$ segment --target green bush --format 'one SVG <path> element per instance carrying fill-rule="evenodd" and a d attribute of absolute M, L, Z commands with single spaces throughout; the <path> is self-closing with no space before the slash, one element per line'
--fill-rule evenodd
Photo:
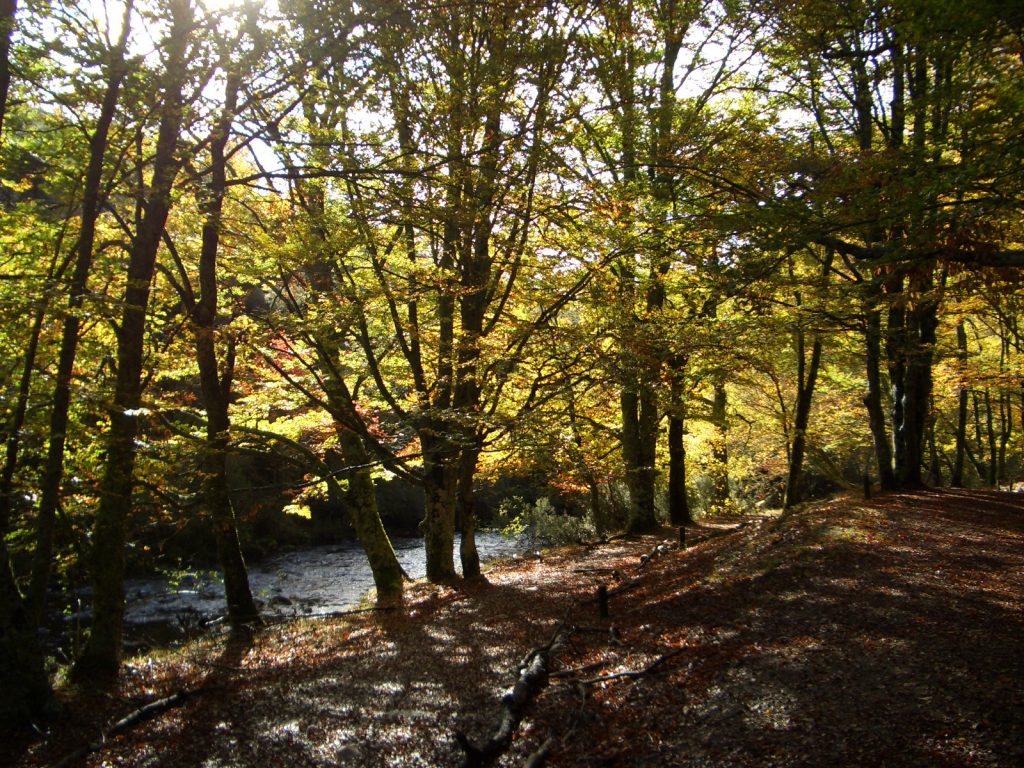
<path fill-rule="evenodd" d="M 595 532 L 592 523 L 587 517 L 573 516 L 556 510 L 549 499 L 542 497 L 532 504 L 517 496 L 504 499 L 499 506 L 499 520 L 503 526 L 502 531 L 505 535 L 523 537 L 531 548 L 539 545 L 552 546 L 581 542 L 594 538 Z"/>

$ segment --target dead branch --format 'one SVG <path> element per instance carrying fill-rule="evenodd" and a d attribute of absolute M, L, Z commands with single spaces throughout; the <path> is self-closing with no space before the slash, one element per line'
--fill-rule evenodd
<path fill-rule="evenodd" d="M 100 750 L 109 739 L 172 708 L 180 706 L 193 697 L 213 689 L 209 687 L 190 689 L 184 689 L 170 696 L 153 701 L 133 711 L 119 720 L 106 730 L 101 732 L 97 740 L 86 745 L 67 755 L 53 766 L 53 768 L 66 768 L 85 757 Z"/>
<path fill-rule="evenodd" d="M 642 570 L 647 565 L 655 558 L 671 550 L 673 546 L 667 542 L 662 542 L 656 546 L 649 552 L 641 556 L 638 570 Z"/>
<path fill-rule="evenodd" d="M 499 722 L 494 734 L 483 743 L 473 743 L 464 733 L 456 732 L 455 737 L 465 754 L 463 768 L 484 768 L 492 765 L 508 748 L 529 704 L 548 683 L 548 668 L 551 656 L 568 638 L 572 631 L 567 615 L 548 643 L 532 650 L 519 666 L 519 676 L 515 684 L 502 698 Z"/>
<path fill-rule="evenodd" d="M 591 672 L 602 667 L 606 666 L 615 660 L 607 659 L 595 662 L 576 668 L 557 671 L 549 674 L 550 678 L 560 679 L 576 677 L 582 673 Z M 602 631 L 607 631 L 602 628 Z"/>
<path fill-rule="evenodd" d="M 626 671 L 597 677 L 579 681 L 579 685 L 591 685 L 621 679 L 635 679 L 647 675 L 653 671 L 664 662 L 682 652 L 683 648 L 677 648 L 662 655 L 643 668 L 639 670 Z"/>

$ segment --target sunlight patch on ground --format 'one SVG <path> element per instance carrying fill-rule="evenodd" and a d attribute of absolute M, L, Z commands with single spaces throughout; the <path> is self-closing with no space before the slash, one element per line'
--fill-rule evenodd
<path fill-rule="evenodd" d="M 398 696 L 406 693 L 406 685 L 393 681 L 380 681 L 372 686 L 373 690 L 377 695 Z"/>

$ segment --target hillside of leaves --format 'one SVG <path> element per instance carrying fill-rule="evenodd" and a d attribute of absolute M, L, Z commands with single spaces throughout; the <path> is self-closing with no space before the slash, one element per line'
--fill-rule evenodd
<path fill-rule="evenodd" d="M 130 659 L 115 690 L 103 695 L 65 685 L 60 694 L 68 716 L 40 735 L 4 741 L 12 766 L 49 765 L 92 742 L 99 749 L 74 765 L 175 766 L 456 766 L 463 762 L 456 732 L 479 740 L 495 730 L 501 695 L 516 678 L 519 661 L 563 624 L 572 626 L 568 639 L 552 658 L 550 680 L 531 705 L 502 765 L 521 765 L 545 743 L 549 765 L 761 766 L 766 765 L 1015 766 L 1024 758 L 1024 495 L 992 492 L 925 492 L 889 495 L 875 500 L 840 499 L 772 517 L 722 521 L 691 529 L 687 549 L 652 535 L 554 551 L 541 558 L 496 565 L 484 581 L 451 588 L 419 584 L 401 610 L 271 626 L 250 636 L 201 640 L 169 655 Z M 126 712 L 182 689 L 193 693 L 186 701 L 100 744 L 97 736 Z M 599 581 L 611 585 L 610 617 L 600 619 L 592 596 Z"/>

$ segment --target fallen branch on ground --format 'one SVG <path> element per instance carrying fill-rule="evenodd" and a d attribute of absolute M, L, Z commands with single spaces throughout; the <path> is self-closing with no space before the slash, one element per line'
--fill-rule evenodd
<path fill-rule="evenodd" d="M 647 675 L 667 660 L 681 653 L 683 649 L 677 648 L 662 655 L 643 668 L 639 670 L 626 671 L 578 681 L 582 685 L 591 685 L 625 678 L 634 679 Z"/>
<path fill-rule="evenodd" d="M 187 690 L 182 690 L 170 696 L 159 699 L 140 707 L 119 720 L 109 728 L 101 733 L 98 739 L 76 750 L 54 764 L 53 768 L 66 768 L 81 759 L 101 749 L 107 740 L 170 709 L 184 704 L 188 699 L 213 689 L 212 686 Z"/>
<path fill-rule="evenodd" d="M 653 559 L 671 550 L 673 546 L 667 542 L 662 542 L 656 546 L 649 552 L 641 556 L 638 570 L 642 570 Z"/>
<path fill-rule="evenodd" d="M 492 765 L 508 748 L 529 704 L 548 683 L 548 668 L 551 656 L 565 641 L 571 633 L 568 617 L 559 625 L 549 643 L 532 650 L 519 666 L 519 676 L 513 687 L 502 698 L 500 719 L 494 734 L 483 743 L 472 743 L 464 733 L 456 732 L 455 737 L 465 754 L 464 768 L 484 768 Z"/>

